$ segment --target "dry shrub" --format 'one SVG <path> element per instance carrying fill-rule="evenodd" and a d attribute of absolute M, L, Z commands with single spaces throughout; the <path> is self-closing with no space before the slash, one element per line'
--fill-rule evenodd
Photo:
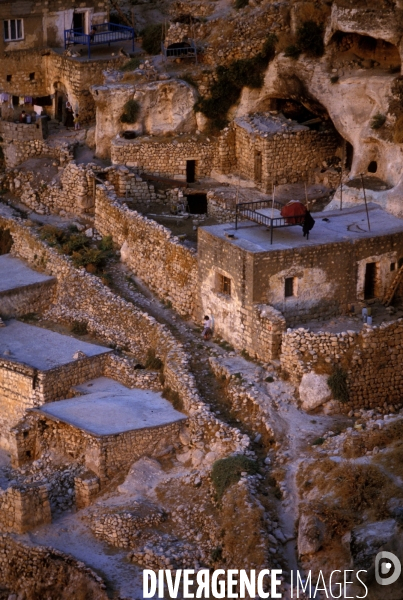
<path fill-rule="evenodd" d="M 292 33 L 288 32 L 282 32 L 278 37 L 278 41 L 276 46 L 276 50 L 279 52 L 284 52 L 286 48 L 290 46 L 295 45 L 296 41 L 295 37 Z"/>
<path fill-rule="evenodd" d="M 376 447 L 382 448 L 395 441 L 403 438 L 403 419 L 400 419 L 384 427 L 380 430 L 363 431 L 360 435 L 353 438 L 349 437 L 344 441 L 343 450 L 344 456 L 348 458 L 354 458 L 362 456 L 368 451 L 372 450 Z"/>
<path fill-rule="evenodd" d="M 375 457 L 375 461 L 379 464 L 383 471 L 389 471 L 394 476 L 401 478 L 403 478 L 403 441 L 401 440 L 396 443 L 396 445 L 392 448 L 385 454 L 380 454 Z"/>
<path fill-rule="evenodd" d="M 243 455 L 237 455 L 217 460 L 213 465 L 211 475 L 212 482 L 219 500 L 221 500 L 223 495 L 227 488 L 239 481 L 242 472 L 246 472 L 249 474 L 254 474 L 258 472 L 258 465 L 255 461 L 250 459 Z"/>
<path fill-rule="evenodd" d="M 225 568 L 251 568 L 262 565 L 266 563 L 265 548 L 260 546 L 261 539 L 259 533 L 263 525 L 263 514 L 250 497 L 248 492 L 244 487 L 232 486 L 225 494 L 223 498 L 223 504 L 221 513 L 222 517 L 221 523 L 223 532 L 222 543 L 222 554 L 226 562 Z"/>

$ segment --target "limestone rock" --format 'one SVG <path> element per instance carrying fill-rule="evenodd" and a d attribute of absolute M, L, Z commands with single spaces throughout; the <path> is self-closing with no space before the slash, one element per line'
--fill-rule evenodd
<path fill-rule="evenodd" d="M 303 555 L 316 553 L 322 546 L 324 534 L 324 526 L 315 515 L 309 514 L 302 514 L 300 518 L 298 532 L 298 555 Z"/>
<path fill-rule="evenodd" d="M 130 249 L 128 244 L 127 241 L 125 241 L 122 246 L 120 250 L 120 256 L 121 262 L 125 263 L 130 260 Z"/>
<path fill-rule="evenodd" d="M 327 375 L 321 375 L 311 372 L 303 375 L 299 389 L 299 392 L 302 403 L 302 410 L 312 410 L 320 406 L 331 399 L 331 391 L 327 383 Z"/>

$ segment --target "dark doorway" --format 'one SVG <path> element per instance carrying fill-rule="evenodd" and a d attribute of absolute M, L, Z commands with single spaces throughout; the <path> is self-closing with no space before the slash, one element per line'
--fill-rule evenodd
<path fill-rule="evenodd" d="M 207 196 L 204 192 L 199 194 L 192 194 L 187 196 L 188 208 L 190 214 L 207 214 Z"/>
<path fill-rule="evenodd" d="M 85 14 L 84 12 L 78 13 L 74 12 L 73 15 L 73 29 L 78 29 L 82 31 L 84 31 L 84 20 Z"/>
<path fill-rule="evenodd" d="M 196 167 L 196 161 L 194 160 L 187 160 L 186 163 L 186 182 L 189 183 L 194 183 L 195 181 Z"/>
<path fill-rule="evenodd" d="M 13 240 L 9 229 L 0 229 L 0 255 L 7 254 L 10 252 L 12 244 L 13 244 Z"/>
<path fill-rule="evenodd" d="M 368 166 L 368 172 L 371 173 L 376 173 L 377 171 L 377 162 L 375 161 L 371 161 Z"/>
<path fill-rule="evenodd" d="M 63 121 L 64 113 L 64 95 L 60 92 L 56 92 L 56 116 L 55 114 L 56 119 L 60 121 L 60 122 Z"/>
<path fill-rule="evenodd" d="M 262 155 L 260 151 L 256 151 L 255 153 L 254 174 L 255 181 L 259 183 L 262 181 Z"/>
<path fill-rule="evenodd" d="M 345 147 L 345 167 L 347 170 L 351 170 L 353 161 L 354 148 L 353 148 L 352 144 L 347 141 L 346 140 Z"/>
<path fill-rule="evenodd" d="M 364 297 L 366 300 L 375 298 L 376 284 L 376 279 L 377 263 L 373 262 L 366 264 L 365 276 L 364 289 Z"/>

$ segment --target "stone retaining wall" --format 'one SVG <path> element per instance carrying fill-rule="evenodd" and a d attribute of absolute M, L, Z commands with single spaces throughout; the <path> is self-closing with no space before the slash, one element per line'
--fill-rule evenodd
<path fill-rule="evenodd" d="M 144 281 L 149 288 L 166 301 L 170 301 L 179 314 L 190 315 L 194 313 L 197 294 L 197 257 L 194 251 L 185 247 L 171 233 L 168 229 L 154 221 L 150 220 L 120 204 L 116 201 L 116 197 L 102 186 L 97 186 L 96 195 L 95 227 L 103 235 L 111 235 L 115 242 L 124 248 L 124 258 L 129 267 Z"/>
<path fill-rule="evenodd" d="M 152 141 L 148 138 L 139 138 L 132 140 L 113 139 L 111 146 L 111 159 L 113 164 L 135 167 L 149 174 L 157 176 L 173 178 L 186 182 L 186 162 L 193 159 L 196 163 L 196 178 L 205 177 L 210 175 L 215 163 L 217 154 L 217 143 L 206 138 L 194 139 L 188 139 L 184 136 L 168 141 L 164 138 Z"/>
<path fill-rule="evenodd" d="M 3 587 L 23 598 L 27 597 L 56 598 L 62 600 L 68 598 L 86 598 L 86 600 L 108 600 L 104 585 L 101 578 L 77 560 L 53 548 L 25 545 L 7 535 L 0 535 L 0 580 Z"/>
<path fill-rule="evenodd" d="M 47 488 L 43 485 L 31 485 L 29 486 L 18 486 L 10 487 L 5 490 L 0 490 L 0 531 L 4 532 L 23 533 L 44 524 L 51 523 L 51 512 Z"/>
<path fill-rule="evenodd" d="M 42 312 L 48 307 L 51 302 L 53 297 L 55 281 L 50 280 L 29 285 L 22 288 L 17 288 L 4 292 L 0 292 L 0 317 L 7 318 L 16 317 L 20 317 L 29 313 L 38 313 Z"/>
<path fill-rule="evenodd" d="M 145 313 L 115 294 L 101 283 L 99 279 L 81 269 L 75 268 L 69 258 L 62 256 L 39 239 L 38 235 L 30 229 L 26 228 L 21 219 L 0 217 L 0 228 L 9 229 L 14 241 L 13 254 L 26 260 L 32 267 L 40 270 L 45 268 L 47 273 L 57 277 L 56 293 L 54 303 L 45 316 L 50 319 L 70 323 L 75 320 L 87 322 L 88 331 L 100 339 L 132 352 L 141 361 L 145 361 L 147 352 L 151 347 L 163 362 L 163 373 L 166 385 L 178 393 L 184 407 L 184 411 L 189 415 L 190 429 L 195 432 L 195 439 L 204 444 L 207 452 L 213 445 L 218 456 L 234 452 L 242 452 L 249 445 L 249 438 L 242 435 L 239 430 L 219 421 L 204 403 L 197 390 L 194 377 L 189 370 L 189 359 L 182 347 L 173 337 L 167 328 Z"/>
<path fill-rule="evenodd" d="M 37 430 L 31 436 L 32 443 L 31 450 L 32 459 L 39 459 L 43 453 L 52 451 L 72 459 L 79 464 L 83 465 L 98 477 L 101 487 L 118 475 L 125 475 L 134 462 L 145 456 L 151 457 L 159 455 L 177 442 L 182 424 L 186 417 L 182 421 L 109 435 L 97 435 L 71 425 L 52 417 L 38 413 L 36 422 L 32 428 Z"/>
<path fill-rule="evenodd" d="M 353 408 L 376 408 L 388 411 L 402 405 L 403 389 L 403 373 L 400 367 L 403 356 L 403 318 L 394 322 L 386 323 L 379 326 L 364 326 L 360 332 L 349 331 L 338 333 L 319 332 L 315 333 L 302 328 L 287 331 L 283 336 L 281 360 L 282 368 L 289 373 L 290 378 L 295 384 L 299 384 L 303 374 L 311 371 L 331 373 L 334 366 L 338 365 L 345 370 L 348 376 L 349 402 L 344 405 L 346 412 Z"/>

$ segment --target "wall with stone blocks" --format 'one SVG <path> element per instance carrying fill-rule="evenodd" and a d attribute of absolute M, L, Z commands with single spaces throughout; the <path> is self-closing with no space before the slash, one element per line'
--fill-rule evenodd
<path fill-rule="evenodd" d="M 3 181 L 3 186 L 13 192 L 27 206 L 40 214 L 48 214 L 57 213 L 62 210 L 68 213 L 77 215 L 93 213 L 95 201 L 95 178 L 94 169 L 96 165 L 91 163 L 84 165 L 71 161 L 66 165 L 61 174 L 59 182 L 43 186 L 39 186 L 34 183 L 36 174 L 31 171 L 22 171 L 18 169 L 7 169 Z"/>
<path fill-rule="evenodd" d="M 134 462 L 144 456 L 154 457 L 177 441 L 181 427 L 186 417 L 181 421 L 169 424 L 124 432 L 118 434 L 97 436 L 68 424 L 39 414 L 35 426 L 40 433 L 32 438 L 35 442 L 35 448 L 31 448 L 35 454 L 35 458 L 40 458 L 43 452 L 52 451 L 70 458 L 82 464 L 99 478 L 101 487 L 118 475 L 125 475 Z"/>
<path fill-rule="evenodd" d="M 118 164 L 137 168 L 147 173 L 157 176 L 173 178 L 186 182 L 186 161 L 191 160 L 196 160 L 196 178 L 209 176 L 214 167 L 217 153 L 217 147 L 216 142 L 201 138 L 195 141 L 186 139 L 183 135 L 172 140 L 160 139 L 153 141 L 149 139 L 138 138 L 134 140 L 113 139 L 111 146 L 111 156 L 112 164 Z"/>
<path fill-rule="evenodd" d="M 34 268 L 41 270 L 46 269 L 47 274 L 57 276 L 56 292 L 54 302 L 45 317 L 66 323 L 76 320 L 87 322 L 88 331 L 100 339 L 133 353 L 139 361 L 144 361 L 150 347 L 163 362 L 163 372 L 166 386 L 177 392 L 183 403 L 185 412 L 190 415 L 189 422 L 198 433 L 198 441 L 203 441 L 208 448 L 218 443 L 220 456 L 230 452 L 242 452 L 249 442 L 248 438 L 243 436 L 240 431 L 221 422 L 212 414 L 199 395 L 194 378 L 189 369 L 189 358 L 182 347 L 173 337 L 167 328 L 145 313 L 115 294 L 96 277 L 80 269 L 75 268 L 68 257 L 62 256 L 43 242 L 33 230 L 24 226 L 23 221 L 17 218 L 7 218 L 0 216 L 0 228 L 9 229 L 13 238 L 13 254 L 24 259 Z"/>
<path fill-rule="evenodd" d="M 12 359 L 8 360 L 3 356 L 0 360 L 0 446 L 7 449 L 13 444 L 13 437 L 10 431 L 25 416 L 27 409 L 41 406 L 45 403 L 68 397 L 72 387 L 86 381 L 103 375 L 107 354 L 79 359 L 66 365 L 43 372 L 23 364 L 15 363 Z"/>
<path fill-rule="evenodd" d="M 113 190 L 119 198 L 125 198 L 132 204 L 146 206 L 153 204 L 169 205 L 173 204 L 177 204 L 179 188 L 175 188 L 164 190 L 157 190 L 152 184 L 145 180 L 137 173 L 138 169 L 130 169 L 124 166 L 117 167 L 107 167 L 105 170 L 107 174 L 107 181 L 113 186 Z"/>
<path fill-rule="evenodd" d="M 271 192 L 273 184 L 277 185 L 302 181 L 311 183 L 315 182 L 315 170 L 325 160 L 335 155 L 339 144 L 338 139 L 334 131 L 316 131 L 310 130 L 285 133 L 278 133 L 268 137 L 250 134 L 245 128 L 235 125 L 236 160 L 239 173 L 247 179 L 254 180 L 258 188 L 265 192 Z M 262 164 L 260 181 L 256 179 L 255 168 L 255 153 L 260 151 Z"/>
<path fill-rule="evenodd" d="M 168 229 L 154 221 L 150 220 L 118 203 L 111 193 L 107 193 L 105 188 L 97 186 L 96 196 L 95 225 L 96 229 L 104 235 L 112 235 L 114 241 L 120 245 L 125 244 L 125 261 L 128 265 L 159 297 L 171 302 L 173 307 L 182 315 L 191 315 L 194 311 L 197 294 L 196 290 L 197 280 L 197 257 L 194 251 L 185 247 L 171 233 Z"/>
<path fill-rule="evenodd" d="M 144 516 L 131 511 L 110 512 L 99 515 L 93 515 L 91 521 L 91 528 L 95 536 L 100 539 L 113 546 L 124 548 L 132 548 L 138 538 L 139 529 L 155 526 L 165 520 L 166 516 L 160 509 L 156 508 L 154 510 L 150 509 Z"/>
<path fill-rule="evenodd" d="M 31 158 L 48 158 L 56 160 L 61 165 L 67 164 L 73 159 L 74 151 L 74 145 L 71 145 L 66 142 L 59 142 L 55 145 L 49 145 L 46 140 L 35 139 L 37 140 L 24 141 L 14 139 L 10 142 L 4 141 L 0 145 L 3 150 L 5 163 L 6 167 L 13 168 Z"/>
<path fill-rule="evenodd" d="M 47 488 L 43 485 L 34 484 L 27 486 L 10 487 L 5 490 L 0 490 L 0 531 L 5 532 L 24 533 L 34 528 L 51 522 L 51 512 Z"/>
<path fill-rule="evenodd" d="M 0 133 L 4 140 L 8 141 L 13 140 L 24 142 L 34 140 L 44 140 L 47 136 L 47 118 L 38 118 L 35 122 L 30 124 L 26 123 L 17 123 L 8 121 L 0 120 Z"/>
<path fill-rule="evenodd" d="M 2 586 L 24 597 L 29 589 L 30 596 L 41 598 L 49 597 L 62 598 L 66 589 L 71 598 L 84 597 L 88 600 L 108 600 L 108 596 L 101 578 L 83 564 L 70 556 L 55 549 L 41 546 L 26 545 L 16 540 L 11 536 L 3 534 L 0 538 L 0 579 Z"/>
<path fill-rule="evenodd" d="M 42 313 L 49 305 L 53 298 L 55 281 L 49 281 L 33 284 L 28 287 L 20 288 L 4 292 L 0 292 L 0 317 L 6 318 L 19 317 L 29 313 Z"/>
<path fill-rule="evenodd" d="M 283 336 L 281 360 L 282 368 L 288 372 L 292 381 L 298 385 L 304 373 L 314 371 L 331 373 L 333 366 L 338 365 L 346 371 L 348 376 L 349 402 L 343 405 L 346 412 L 353 408 L 373 408 L 388 409 L 402 406 L 403 388 L 403 374 L 400 366 L 403 359 L 403 319 L 393 322 L 385 323 L 379 326 L 364 325 L 360 332 L 347 331 L 339 333 L 320 332 L 316 333 L 300 328 L 296 330 L 288 330 Z"/>

